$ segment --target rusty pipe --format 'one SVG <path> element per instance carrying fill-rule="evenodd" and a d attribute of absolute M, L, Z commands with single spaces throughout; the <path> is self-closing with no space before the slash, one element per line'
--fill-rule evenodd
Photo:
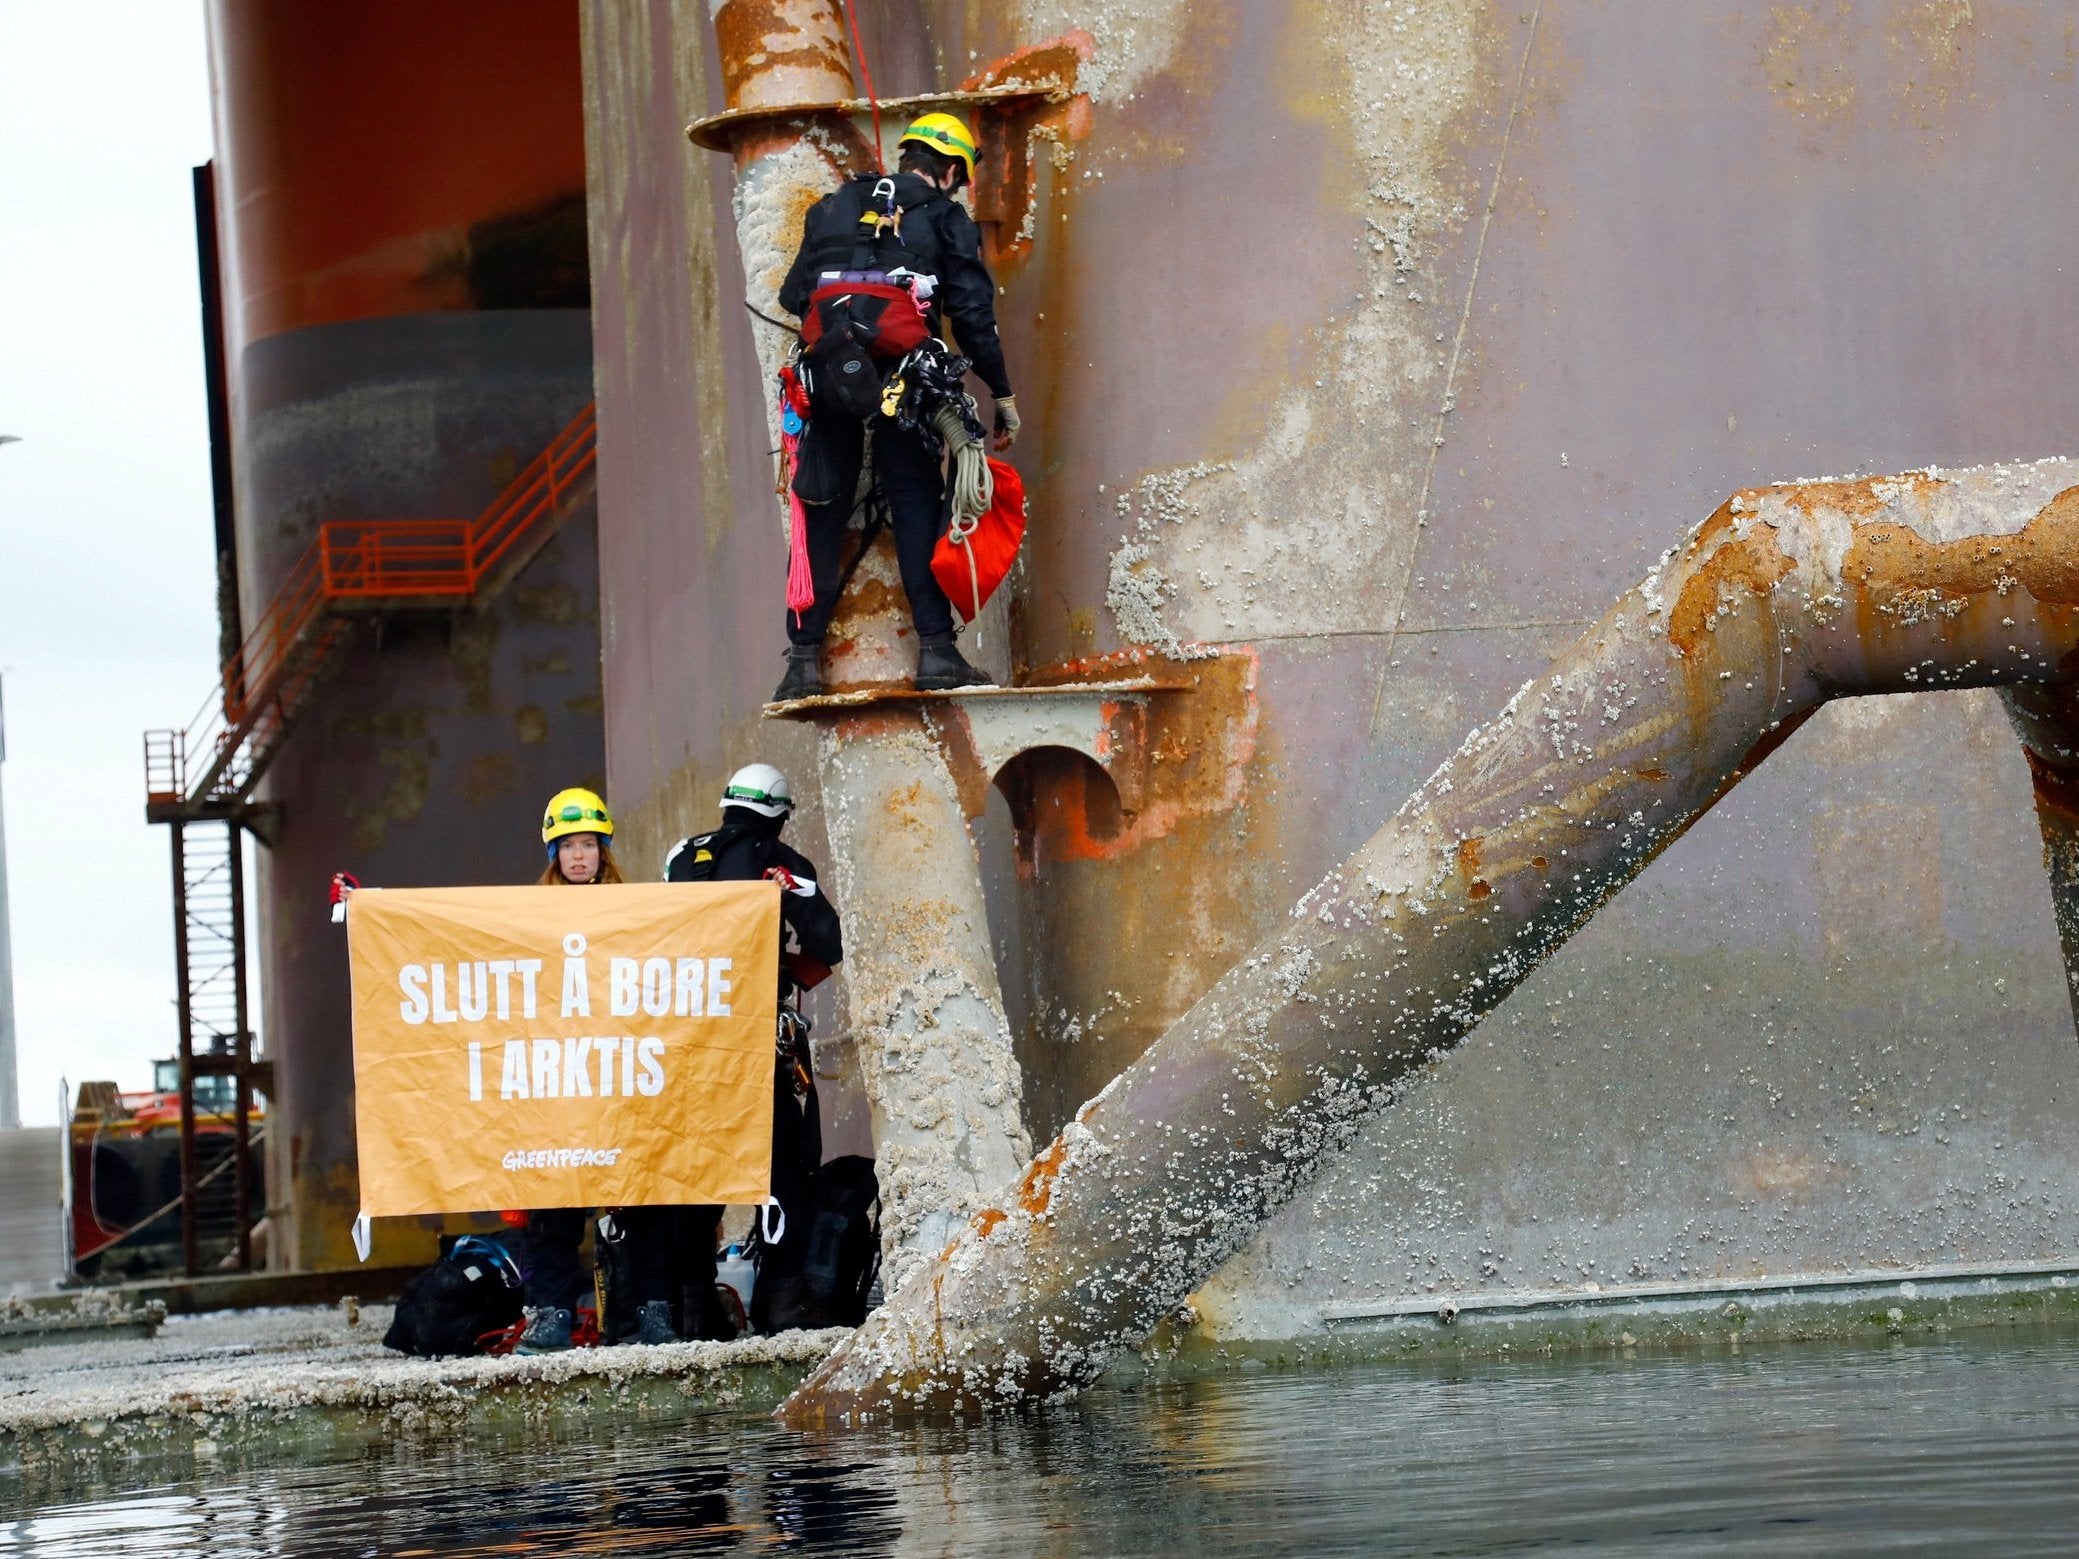
<path fill-rule="evenodd" d="M 852 62 L 839 0 L 715 0 L 710 9 L 728 110 L 772 109 L 840 101 L 852 96 Z"/>
<path fill-rule="evenodd" d="M 733 129 L 729 145 L 735 168 L 733 211 L 748 302 L 764 316 L 782 317 L 777 295 L 796 252 L 807 211 L 814 202 L 874 163 L 874 153 L 850 116 L 828 107 L 853 97 L 853 62 L 839 0 L 713 0 L 713 27 L 728 111 L 761 111 Z M 901 680 L 909 673 L 904 618 L 895 604 L 900 581 L 892 544 L 884 538 L 865 556 L 837 612 L 825 671 L 835 684 Z M 771 323 L 749 323 L 761 368 L 761 382 L 770 385 L 791 345 L 791 336 Z M 780 445 L 777 399 L 769 394 L 764 400 L 770 448 Z M 786 506 L 774 505 L 784 527 Z"/>
<path fill-rule="evenodd" d="M 1020 1081 L 990 947 L 979 867 L 947 763 L 916 705 L 846 720 L 820 743 L 821 792 L 841 897 L 858 931 L 844 984 L 870 1108 L 884 1197 L 883 1241 L 889 1282 L 922 1265 L 1031 1151 L 1020 1113 Z M 730 144 L 736 167 L 735 220 L 750 303 L 771 315 L 811 205 L 850 174 L 872 166 L 873 153 L 850 118 L 825 106 L 852 96 L 852 62 L 838 0 L 718 0 L 712 19 L 729 110 L 770 110 L 743 121 Z M 905 682 L 913 662 L 893 545 L 884 535 L 861 561 L 834 615 L 823 667 L 835 685 Z M 789 341 L 781 331 L 761 324 L 753 331 L 768 384 Z M 767 398 L 768 436 L 779 443 L 776 405 Z"/>
<path fill-rule="evenodd" d="M 1391 1100 L 1408 1077 L 1452 1048 L 1535 967 L 1824 702 L 1837 696 L 2062 682 L 2079 647 L 2079 461 L 1774 486 L 1735 494 L 1446 761 L 1364 847 L 1296 903 L 1290 917 L 1093 1100 L 1025 1170 L 780 1409 L 797 1426 L 1071 1395 L 1140 1342 Z"/>
<path fill-rule="evenodd" d="M 778 314 L 777 296 L 793 257 L 808 207 L 851 175 L 872 165 L 872 151 L 849 118 L 826 107 L 853 96 L 852 60 L 839 0 L 714 0 L 712 21 L 728 110 L 777 110 L 801 106 L 801 116 L 759 115 L 734 135 L 730 147 L 736 171 L 734 213 L 748 301 L 766 315 Z M 765 383 L 776 372 L 789 339 L 782 330 L 761 323 L 754 332 Z M 777 411 L 768 404 L 769 432 L 777 445 Z"/>
<path fill-rule="evenodd" d="M 890 1290 L 931 1259 L 1027 1160 L 1033 1147 L 1021 1113 L 1022 1082 L 992 954 L 980 864 L 953 774 L 925 714 L 912 704 L 853 714 L 823 728 L 820 778 L 836 880 L 852 932 L 846 967 L 849 1025 L 872 1115 L 874 1152 L 883 1206 L 884 1277 Z"/>

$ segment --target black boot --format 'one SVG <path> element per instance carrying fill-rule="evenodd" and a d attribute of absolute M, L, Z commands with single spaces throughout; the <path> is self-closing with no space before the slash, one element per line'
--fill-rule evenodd
<path fill-rule="evenodd" d="M 514 1351 L 521 1355 L 535 1355 L 569 1350 L 573 1347 L 574 1311 L 558 1307 L 543 1307 L 535 1309 Z"/>
<path fill-rule="evenodd" d="M 821 644 L 801 645 L 790 645 L 786 653 L 787 669 L 769 702 L 781 703 L 820 695 L 824 689 L 820 668 Z"/>
<path fill-rule="evenodd" d="M 817 1330 L 846 1324 L 828 1303 L 815 1297 L 801 1278 L 774 1278 L 769 1286 L 761 1279 L 756 1297 L 763 1300 L 759 1330 L 768 1335 L 797 1330 Z"/>
<path fill-rule="evenodd" d="M 738 1336 L 738 1327 L 725 1311 L 716 1285 L 711 1280 L 702 1291 L 697 1284 L 689 1284 L 686 1293 L 686 1323 L 683 1334 L 690 1340 L 726 1341 Z"/>
<path fill-rule="evenodd" d="M 664 1300 L 653 1300 L 641 1305 L 638 1312 L 638 1332 L 635 1340 L 641 1345 L 661 1345 L 684 1340 L 673 1326 L 669 1302 Z"/>
<path fill-rule="evenodd" d="M 988 674 L 971 665 L 957 649 L 953 633 L 919 637 L 919 658 L 913 685 L 918 691 L 940 691 L 972 686 L 993 686 L 993 680 Z"/>

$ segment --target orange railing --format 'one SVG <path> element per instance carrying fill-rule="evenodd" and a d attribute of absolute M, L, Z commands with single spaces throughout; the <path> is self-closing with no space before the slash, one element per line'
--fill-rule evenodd
<path fill-rule="evenodd" d="M 595 408 L 588 404 L 476 519 L 327 521 L 289 574 L 194 719 L 185 728 L 144 734 L 148 802 L 160 806 L 238 799 L 247 793 L 346 630 L 344 620 L 328 609 L 334 602 L 363 604 L 465 601 L 475 596 L 563 501 L 596 460 Z"/>
<path fill-rule="evenodd" d="M 238 771 L 238 756 L 253 745 L 251 738 L 290 710 L 290 695 L 301 691 L 295 674 L 324 605 L 315 543 L 298 559 L 251 633 L 223 669 L 222 679 L 184 729 L 146 733 L 147 788 L 150 801 L 199 800 L 241 792 L 248 776 Z"/>
<path fill-rule="evenodd" d="M 596 425 L 594 405 L 588 404 L 473 523 L 470 535 L 472 592 L 483 585 L 544 517 L 558 508 L 574 483 L 593 467 L 596 459 Z"/>
<path fill-rule="evenodd" d="M 502 562 L 560 505 L 574 483 L 594 465 L 596 454 L 594 408 L 588 404 L 475 520 L 327 522 L 319 537 L 324 594 L 331 600 L 473 597 L 496 572 Z"/>
<path fill-rule="evenodd" d="M 352 600 L 431 597 L 467 597 L 473 593 L 474 581 L 470 558 L 471 521 L 457 520 L 392 520 L 328 522 L 322 526 L 315 548 L 322 577 L 322 589 L 327 599 Z"/>

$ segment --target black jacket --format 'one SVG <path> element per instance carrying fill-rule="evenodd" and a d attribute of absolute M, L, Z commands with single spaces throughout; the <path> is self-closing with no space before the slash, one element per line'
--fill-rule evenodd
<path fill-rule="evenodd" d="M 906 269 L 938 279 L 926 313 L 935 334 L 943 315 L 951 319 L 956 344 L 994 396 L 1002 398 L 1012 394 L 994 311 L 995 285 L 982 259 L 980 230 L 961 205 L 914 172 L 893 174 L 901 220 L 899 237 L 861 239 L 860 216 L 866 211 L 879 175 L 863 174 L 817 202 L 805 217 L 800 248 L 777 298 L 783 310 L 803 318 L 822 271 Z"/>
<path fill-rule="evenodd" d="M 823 891 L 813 863 L 778 838 L 780 822 L 749 813 L 750 822 L 728 815 L 744 809 L 726 809 L 722 828 L 681 841 L 666 857 L 664 880 L 671 882 L 720 881 L 755 881 L 763 878 L 768 867 L 783 867 L 797 879 L 794 889 L 782 888 L 781 986 L 783 998 L 792 988 L 809 989 L 826 977 L 843 956 L 840 916 Z"/>

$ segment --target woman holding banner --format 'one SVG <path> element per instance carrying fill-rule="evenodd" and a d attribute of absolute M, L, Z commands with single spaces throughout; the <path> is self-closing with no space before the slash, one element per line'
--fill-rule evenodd
<path fill-rule="evenodd" d="M 515 1351 L 527 1355 L 570 1349 L 578 1299 L 590 1286 L 579 1255 L 589 1208 L 533 1209 L 526 1214 L 523 1269 L 525 1301 L 531 1314 Z M 569 788 L 552 797 L 544 815 L 541 835 L 548 861 L 538 882 L 542 885 L 583 885 L 624 882 L 610 848 L 615 825 L 603 799 L 589 789 Z"/>

